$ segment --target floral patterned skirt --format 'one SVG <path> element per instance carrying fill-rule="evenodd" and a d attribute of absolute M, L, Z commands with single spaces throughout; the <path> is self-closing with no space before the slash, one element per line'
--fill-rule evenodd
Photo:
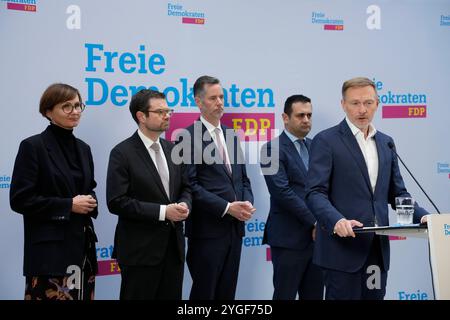
<path fill-rule="evenodd" d="M 95 278 L 95 274 L 91 267 L 81 270 L 80 278 L 77 285 L 73 284 L 72 276 L 26 276 L 25 300 L 94 300 Z"/>

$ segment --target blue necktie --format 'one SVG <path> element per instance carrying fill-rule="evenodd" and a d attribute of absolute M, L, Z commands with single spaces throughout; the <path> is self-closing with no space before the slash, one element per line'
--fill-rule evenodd
<path fill-rule="evenodd" d="M 310 169 L 309 168 L 309 155 L 308 150 L 306 146 L 305 141 L 304 139 L 299 139 L 295 141 L 299 144 L 300 148 L 300 156 L 305 166 L 306 170 Z"/>

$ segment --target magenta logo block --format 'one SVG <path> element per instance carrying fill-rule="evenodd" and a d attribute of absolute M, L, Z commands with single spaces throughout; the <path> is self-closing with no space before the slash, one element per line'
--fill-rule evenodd
<path fill-rule="evenodd" d="M 344 29 L 344 25 L 337 25 L 329 24 L 325 24 L 324 26 L 324 30 L 335 31 L 343 31 Z"/>
<path fill-rule="evenodd" d="M 36 5 L 30 4 L 16 3 L 12 3 L 8 2 L 7 5 L 7 9 L 12 10 L 25 11 L 32 12 L 36 12 Z"/>
<path fill-rule="evenodd" d="M 266 261 L 272 261 L 271 256 L 271 251 L 270 247 L 267 247 L 266 250 Z"/>
<path fill-rule="evenodd" d="M 397 240 L 406 240 L 407 238 L 403 236 L 388 236 L 388 237 L 390 241 Z"/>
<path fill-rule="evenodd" d="M 98 272 L 97 276 L 106 276 L 110 275 L 119 274 L 120 273 L 120 269 L 118 264 L 116 260 L 112 259 L 113 260 L 104 260 L 98 261 Z"/>
<path fill-rule="evenodd" d="M 243 141 L 267 141 L 271 140 L 275 122 L 274 117 L 274 113 L 225 113 L 221 119 L 221 123 L 228 127 L 235 129 L 239 134 L 239 138 Z M 189 113 L 176 112 L 172 114 L 170 121 L 170 125 L 165 135 L 166 139 L 171 141 L 176 138 L 176 130 L 183 129 L 191 125 L 200 117 L 200 113 L 189 112 Z"/>
<path fill-rule="evenodd" d="M 427 114 L 427 109 L 426 105 L 384 105 L 382 108 L 382 118 L 426 118 Z"/>
<path fill-rule="evenodd" d="M 182 19 L 182 23 L 187 24 L 205 24 L 205 19 L 203 18 L 193 18 L 183 17 Z"/>

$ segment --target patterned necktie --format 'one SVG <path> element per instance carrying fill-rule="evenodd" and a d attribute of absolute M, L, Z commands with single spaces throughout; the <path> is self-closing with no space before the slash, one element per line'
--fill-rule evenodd
<path fill-rule="evenodd" d="M 169 186 L 169 175 L 167 165 L 164 160 L 161 154 L 161 149 L 159 144 L 158 143 L 154 143 L 149 147 L 155 151 L 155 158 L 157 169 L 163 185 L 165 191 L 169 199 L 170 199 Z"/>
<path fill-rule="evenodd" d="M 310 169 L 309 168 L 309 155 L 308 150 L 306 146 L 305 141 L 304 139 L 298 139 L 296 142 L 299 144 L 300 148 L 300 156 L 305 166 L 306 170 Z"/>
<path fill-rule="evenodd" d="M 226 154 L 225 149 L 221 141 L 220 137 L 220 133 L 221 129 L 219 128 L 215 128 L 214 131 L 215 132 L 216 144 L 218 148 L 220 154 L 222 158 L 224 165 L 225 165 L 228 172 L 231 176 L 231 166 L 228 160 L 228 158 Z"/>

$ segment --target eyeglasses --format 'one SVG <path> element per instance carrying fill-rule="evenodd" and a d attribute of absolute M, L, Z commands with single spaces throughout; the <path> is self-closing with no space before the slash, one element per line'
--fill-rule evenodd
<path fill-rule="evenodd" d="M 157 110 L 147 110 L 147 113 L 153 113 L 157 114 L 161 117 L 166 115 L 170 117 L 173 113 L 173 110 L 171 109 L 159 109 Z"/>
<path fill-rule="evenodd" d="M 63 112 L 67 114 L 68 114 L 72 113 L 74 109 L 79 112 L 83 112 L 85 108 L 85 104 L 83 103 L 78 103 L 72 104 L 68 102 L 66 103 L 64 103 L 61 107 Z"/>
<path fill-rule="evenodd" d="M 375 100 L 366 100 L 362 102 L 357 100 L 353 100 L 348 102 L 352 107 L 358 107 L 362 105 L 367 108 L 375 106 L 377 101 Z"/>

